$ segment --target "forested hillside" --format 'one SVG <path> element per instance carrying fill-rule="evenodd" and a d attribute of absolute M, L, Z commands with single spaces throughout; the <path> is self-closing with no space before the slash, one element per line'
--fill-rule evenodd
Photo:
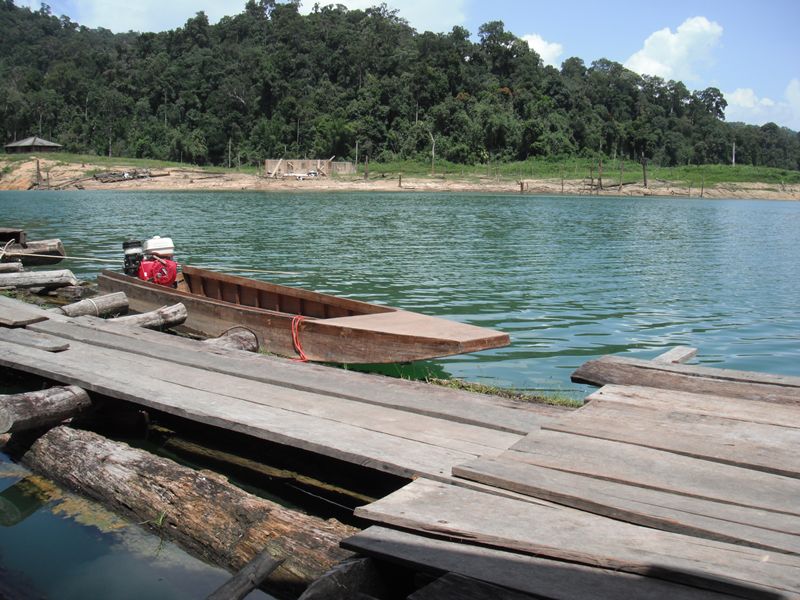
<path fill-rule="evenodd" d="M 568 58 L 559 69 L 543 65 L 536 53 L 497 22 L 483 24 L 474 43 L 469 32 L 457 26 L 447 34 L 417 33 L 396 13 L 383 6 L 361 11 L 328 5 L 303 16 L 295 3 L 276 4 L 274 0 L 248 1 L 242 13 L 211 26 L 202 12 L 172 32 L 115 34 L 103 29 L 90 29 L 52 14 L 47 6 L 36 12 L 0 0 L 0 134 L 5 142 L 36 134 L 62 143 L 69 151 L 174 160 L 204 164 L 224 164 L 230 159 L 253 163 L 268 157 L 294 156 L 355 158 L 356 151 L 377 160 L 429 157 L 433 137 L 437 155 L 459 164 L 533 157 L 598 156 L 647 160 L 664 166 L 730 162 L 732 142 L 736 142 L 736 163 L 796 169 L 800 168 L 800 138 L 797 133 L 770 123 L 761 127 L 723 122 L 726 101 L 718 88 L 690 91 L 683 83 L 635 74 L 617 63 L 601 59 L 588 66 L 579 58 Z"/>

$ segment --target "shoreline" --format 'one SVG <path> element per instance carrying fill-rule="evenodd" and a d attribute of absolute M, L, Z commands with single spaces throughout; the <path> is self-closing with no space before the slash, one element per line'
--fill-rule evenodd
<path fill-rule="evenodd" d="M 319 177 L 300 180 L 293 178 L 272 179 L 249 173 L 223 172 L 207 172 L 191 167 L 152 169 L 152 177 L 127 179 L 104 183 L 90 175 L 109 168 L 90 164 L 65 163 L 50 157 L 39 159 L 39 186 L 37 186 L 36 158 L 19 163 L 13 170 L 1 170 L 11 162 L 0 159 L 0 190 L 38 190 L 172 191 L 339 192 L 368 192 L 497 193 L 523 195 L 649 197 L 661 197 L 719 199 L 752 199 L 800 201 L 800 184 L 783 185 L 753 182 L 730 182 L 707 187 L 702 190 L 656 179 L 646 188 L 641 184 L 626 184 L 622 187 L 612 182 L 602 190 L 592 189 L 582 180 L 527 179 L 523 180 L 501 180 L 494 178 L 468 178 L 375 176 L 367 180 L 360 177 Z M 128 166 L 122 158 L 115 170 L 135 172 L 138 167 Z"/>

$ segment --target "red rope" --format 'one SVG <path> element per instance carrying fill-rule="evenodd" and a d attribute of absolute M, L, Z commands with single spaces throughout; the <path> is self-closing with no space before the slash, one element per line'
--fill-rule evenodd
<path fill-rule="evenodd" d="M 291 322 L 292 341 L 295 348 L 299 355 L 295 360 L 303 362 L 307 362 L 309 360 L 304 352 L 300 342 L 299 333 L 299 328 L 300 324 L 304 319 L 304 315 L 295 315 Z"/>

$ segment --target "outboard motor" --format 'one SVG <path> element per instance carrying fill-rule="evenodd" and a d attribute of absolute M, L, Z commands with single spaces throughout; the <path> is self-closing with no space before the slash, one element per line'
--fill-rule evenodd
<path fill-rule="evenodd" d="M 155 236 L 143 243 L 144 258 L 138 266 L 137 277 L 142 280 L 169 287 L 177 287 L 178 265 L 173 259 L 174 253 L 174 245 L 171 238 Z"/>
<path fill-rule="evenodd" d="M 138 275 L 139 266 L 143 257 L 143 251 L 142 242 L 139 240 L 129 240 L 122 243 L 124 254 L 124 273 L 129 276 L 134 277 Z"/>

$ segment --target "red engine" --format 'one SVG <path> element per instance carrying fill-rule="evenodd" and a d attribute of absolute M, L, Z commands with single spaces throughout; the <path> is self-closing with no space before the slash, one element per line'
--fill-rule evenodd
<path fill-rule="evenodd" d="M 165 286 L 173 286 L 176 282 L 178 271 L 178 266 L 175 261 L 154 256 L 141 260 L 138 270 L 138 278 L 142 280 L 151 282 Z"/>

